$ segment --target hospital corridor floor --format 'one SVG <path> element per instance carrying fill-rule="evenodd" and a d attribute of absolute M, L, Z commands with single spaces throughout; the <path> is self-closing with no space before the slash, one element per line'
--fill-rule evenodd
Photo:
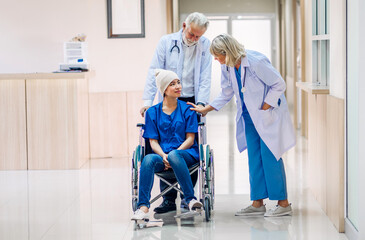
<path fill-rule="evenodd" d="M 208 143 L 214 150 L 215 172 L 215 203 L 211 222 L 204 221 L 204 215 L 186 219 L 174 219 L 175 211 L 157 216 L 153 214 L 153 209 L 161 203 L 161 199 L 152 204 L 150 212 L 151 226 L 143 229 L 136 229 L 134 223 L 130 219 L 132 215 L 131 196 L 131 158 L 92 159 L 79 170 L 25 171 L 0 171 L 0 240 L 84 240 L 135 239 L 194 240 L 207 239 L 287 240 L 291 239 L 300 240 L 340 240 L 347 239 L 344 234 L 339 234 L 310 192 L 306 183 L 307 144 L 304 138 L 298 137 L 297 145 L 283 156 L 287 177 L 288 195 L 294 211 L 293 216 L 273 218 L 255 217 L 236 217 L 234 213 L 250 204 L 247 152 L 239 153 L 236 147 L 234 117 L 228 110 L 211 113 L 208 117 L 207 127 Z M 152 197 L 159 192 L 158 182 L 155 177 L 155 183 L 152 193 Z M 277 202 L 265 200 L 267 208 L 274 207 Z"/>

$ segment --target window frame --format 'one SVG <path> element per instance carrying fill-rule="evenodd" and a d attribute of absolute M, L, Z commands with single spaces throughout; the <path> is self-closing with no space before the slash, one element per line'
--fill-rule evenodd
<path fill-rule="evenodd" d="M 330 53 L 329 15 L 329 0 L 312 0 L 312 50 L 312 82 L 318 85 L 325 86 L 329 86 L 330 72 L 329 65 L 330 57 L 329 53 Z"/>

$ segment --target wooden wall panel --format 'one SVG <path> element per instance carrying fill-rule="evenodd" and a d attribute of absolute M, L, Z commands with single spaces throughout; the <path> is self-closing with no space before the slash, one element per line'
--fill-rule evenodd
<path fill-rule="evenodd" d="M 344 100 L 330 96 L 328 96 L 327 99 L 327 132 L 327 140 L 326 138 L 327 146 L 327 172 L 328 172 L 326 181 L 327 183 L 326 193 L 327 203 L 326 213 L 339 231 L 340 232 L 344 232 L 344 198 L 345 194 L 344 189 L 344 171 L 345 163 L 344 156 L 344 141 L 345 137 L 344 124 L 345 115 L 344 110 Z"/>
<path fill-rule="evenodd" d="M 108 100 L 107 96 L 102 93 L 90 93 L 89 102 L 90 107 L 89 112 L 90 120 L 89 118 L 90 128 L 90 158 L 96 158 L 111 157 L 111 151 L 109 148 L 111 147 L 108 140 L 109 132 L 107 126 L 109 125 L 107 120 L 108 118 Z"/>
<path fill-rule="evenodd" d="M 308 155 L 309 167 L 308 182 L 311 191 L 323 210 L 324 210 L 340 233 L 344 231 L 344 160 L 344 100 L 333 97 L 329 95 L 316 95 L 308 94 Z"/>
<path fill-rule="evenodd" d="M 308 115 L 309 117 L 308 104 L 309 106 L 308 99 L 309 97 L 307 92 L 303 91 L 301 91 L 301 135 L 308 139 Z"/>
<path fill-rule="evenodd" d="M 27 169 L 27 160 L 26 137 L 26 123 L 25 90 L 25 80 L 0 80 L 0 117 L 1 121 L 0 130 L 0 170 L 23 170 Z"/>
<path fill-rule="evenodd" d="M 128 156 L 128 143 L 127 120 L 127 101 L 125 92 L 120 92 L 116 93 L 90 93 L 90 146 L 91 158 L 119 157 Z"/>
<path fill-rule="evenodd" d="M 297 109 L 296 102 L 296 93 L 297 89 L 293 77 L 287 75 L 285 79 L 286 83 L 286 92 L 285 90 L 286 97 L 288 104 L 289 109 L 293 124 L 296 130 L 297 126 L 297 118 L 296 107 Z"/>
<path fill-rule="evenodd" d="M 318 196 L 318 192 L 320 191 L 317 184 L 316 184 L 318 180 L 317 177 L 319 173 L 317 155 L 316 156 L 317 147 L 316 149 L 317 141 L 317 129 L 316 100 L 316 95 L 308 95 L 308 129 L 311 131 L 308 131 L 308 168 L 310 169 L 310 173 L 313 173 L 307 175 L 308 181 L 311 191 L 314 195 L 314 196 Z"/>
<path fill-rule="evenodd" d="M 27 98 L 28 162 L 28 169 L 78 169 L 88 156 L 81 156 L 88 152 L 87 147 L 89 140 L 87 122 L 79 122 L 79 118 L 85 120 L 88 110 L 85 101 L 87 101 L 85 95 L 79 100 L 79 91 L 84 92 L 87 88 L 87 79 L 33 79 L 26 80 Z M 83 103 L 83 105 L 79 105 L 79 101 Z M 82 151 L 82 145 L 85 147 Z"/>
<path fill-rule="evenodd" d="M 79 164 L 79 168 L 87 162 L 90 158 L 90 153 L 89 130 L 89 90 L 88 81 L 85 81 L 85 79 L 77 79 L 77 92 L 78 90 L 77 97 L 77 107 L 78 121 L 77 119 L 78 127 L 78 136 Z"/>
<path fill-rule="evenodd" d="M 110 94 L 109 98 L 110 114 L 111 117 L 110 122 L 111 141 L 112 151 L 112 157 L 119 157 L 124 156 L 122 157 L 128 156 L 128 150 L 127 152 L 128 147 L 127 128 L 127 105 L 126 92 L 120 93 L 114 93 Z"/>
<path fill-rule="evenodd" d="M 144 123 L 144 118 L 142 118 L 139 112 L 140 108 L 143 106 L 142 91 L 132 91 L 128 92 L 108 93 L 90 93 L 90 136 L 91 158 L 119 157 L 132 156 L 134 150 L 138 143 L 139 131 L 138 133 L 137 123 Z"/>
<path fill-rule="evenodd" d="M 143 91 L 130 91 L 132 92 L 127 92 L 127 106 L 128 126 L 127 124 L 128 130 L 128 152 L 130 156 L 132 155 L 135 148 L 138 144 L 138 138 L 139 134 L 137 126 L 136 128 L 137 123 L 144 123 L 144 118 L 142 118 L 139 112 L 141 107 L 143 106 L 143 101 L 142 99 Z"/>
<path fill-rule="evenodd" d="M 111 147 L 109 139 L 109 129 L 108 118 L 109 120 L 108 113 L 109 113 L 108 108 L 108 96 L 102 93 L 91 93 L 89 98 L 90 102 L 90 108 L 89 113 L 90 117 L 89 122 L 90 120 L 90 158 L 96 158 L 111 157 Z"/>
<path fill-rule="evenodd" d="M 327 173 L 326 159 L 327 159 L 326 151 L 327 147 L 326 143 L 327 141 L 326 137 L 327 131 L 326 133 L 327 117 L 327 104 L 326 100 L 328 95 L 316 95 L 317 101 L 316 100 L 317 130 L 316 136 L 317 140 L 316 144 L 317 170 L 317 185 L 318 189 L 317 198 L 322 208 L 322 209 L 326 209 L 327 204 L 326 197 L 326 191 L 323 190 L 327 187 L 326 177 Z"/>

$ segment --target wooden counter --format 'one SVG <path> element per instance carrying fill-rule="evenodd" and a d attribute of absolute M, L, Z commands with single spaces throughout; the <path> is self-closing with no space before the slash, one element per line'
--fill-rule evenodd
<path fill-rule="evenodd" d="M 1 78 L 0 83 L 0 160 L 0 170 L 14 170 L 16 169 L 23 170 L 27 169 L 27 158 L 26 135 L 26 118 L 25 79 L 14 79 L 10 80 Z"/>
<path fill-rule="evenodd" d="M 89 158 L 89 110 L 88 80 L 92 73 L 44 73 L 22 74 L 0 74 L 0 88 L 1 93 L 0 104 L 1 127 L 0 146 L 0 169 L 79 169 Z"/>
<path fill-rule="evenodd" d="M 329 94 L 329 86 L 324 86 L 318 85 L 314 83 L 308 82 L 296 82 L 296 87 L 306 92 L 313 94 Z"/>

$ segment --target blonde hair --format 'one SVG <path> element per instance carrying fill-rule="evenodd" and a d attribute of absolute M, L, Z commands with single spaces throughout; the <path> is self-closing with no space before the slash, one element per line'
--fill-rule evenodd
<path fill-rule="evenodd" d="M 241 44 L 234 38 L 228 34 L 221 34 L 219 35 L 213 39 L 211 44 L 210 49 L 211 54 L 215 56 L 222 55 L 226 56 L 225 62 L 227 66 L 234 67 L 241 58 L 246 56 L 246 52 L 244 46 Z"/>

